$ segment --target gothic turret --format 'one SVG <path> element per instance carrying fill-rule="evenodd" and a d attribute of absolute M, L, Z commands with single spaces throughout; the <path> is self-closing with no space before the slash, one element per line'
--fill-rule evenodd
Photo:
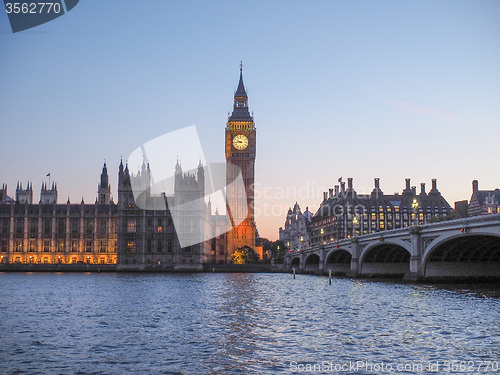
<path fill-rule="evenodd" d="M 0 190 L 0 203 L 5 203 L 7 200 L 7 186 L 6 184 L 2 184 L 2 188 Z"/>
<path fill-rule="evenodd" d="M 239 83 L 234 96 L 234 103 L 232 115 L 229 117 L 229 121 L 253 121 L 252 117 L 249 112 L 248 107 L 248 99 L 245 88 L 243 83 L 242 70 L 242 64 L 240 64 L 240 74 Z"/>
<path fill-rule="evenodd" d="M 18 182 L 17 184 L 16 193 L 16 202 L 23 203 L 32 204 L 33 202 L 33 194 L 32 185 L 28 181 L 26 189 L 23 189 L 22 185 L 23 184 Z"/>
<path fill-rule="evenodd" d="M 106 162 L 105 162 L 102 170 L 100 184 L 98 185 L 97 202 L 100 204 L 109 204 L 110 200 L 110 194 L 111 192 L 107 170 Z"/>
<path fill-rule="evenodd" d="M 42 186 L 40 196 L 40 204 L 56 204 L 57 202 L 57 186 L 53 181 L 51 189 L 47 187 L 47 184 L 43 183 L 42 182 Z"/>

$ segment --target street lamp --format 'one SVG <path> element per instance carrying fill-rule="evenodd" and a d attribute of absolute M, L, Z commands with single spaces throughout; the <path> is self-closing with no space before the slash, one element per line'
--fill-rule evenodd
<path fill-rule="evenodd" d="M 416 198 L 414 198 L 412 204 L 412 208 L 414 212 L 415 217 L 414 218 L 414 225 L 418 225 L 418 202 Z"/>

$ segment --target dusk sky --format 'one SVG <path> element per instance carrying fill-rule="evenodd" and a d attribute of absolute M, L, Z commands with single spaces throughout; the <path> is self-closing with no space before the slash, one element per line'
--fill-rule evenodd
<path fill-rule="evenodd" d="M 374 177 L 380 178 L 381 189 L 387 194 L 403 191 L 405 178 L 411 178 L 414 186 L 438 178 L 438 187 L 449 203 L 471 198 L 471 181 L 478 178 L 480 189 L 500 188 L 500 1 L 272 1 L 240 2 L 226 1 L 178 1 L 82 0 L 73 10 L 58 19 L 35 28 L 12 34 L 5 11 L 0 12 L 0 122 L 1 126 L 0 183 L 8 183 L 8 195 L 14 198 L 17 181 L 33 183 L 34 199 L 38 202 L 41 183 L 48 182 L 47 173 L 57 182 L 60 204 L 68 201 L 94 203 L 103 161 L 107 162 L 113 194 L 116 203 L 118 164 L 145 142 L 175 130 L 196 125 L 207 162 L 224 162 L 224 130 L 239 77 L 239 63 L 243 61 L 243 76 L 257 130 L 256 189 L 256 221 L 260 235 L 275 240 L 288 208 L 296 202 L 316 212 L 325 189 L 332 188 L 340 177 L 352 177 L 358 194 L 372 191 Z"/>

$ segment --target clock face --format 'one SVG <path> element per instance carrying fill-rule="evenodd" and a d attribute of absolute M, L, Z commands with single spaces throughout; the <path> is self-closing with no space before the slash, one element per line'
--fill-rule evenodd
<path fill-rule="evenodd" d="M 236 135 L 233 139 L 233 145 L 236 149 L 241 150 L 245 149 L 248 145 L 248 139 L 245 135 L 239 134 L 240 135 Z"/>

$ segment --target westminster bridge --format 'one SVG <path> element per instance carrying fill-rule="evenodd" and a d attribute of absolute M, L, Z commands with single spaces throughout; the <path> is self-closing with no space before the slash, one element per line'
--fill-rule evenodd
<path fill-rule="evenodd" d="M 368 276 L 402 276 L 410 280 L 455 277 L 500 277 L 500 213 L 453 220 L 424 225 L 413 226 L 401 229 L 383 231 L 330 243 L 299 251 L 291 252 L 286 255 L 284 265 L 288 271 L 293 271 L 324 274 L 329 273 L 357 277 Z"/>

